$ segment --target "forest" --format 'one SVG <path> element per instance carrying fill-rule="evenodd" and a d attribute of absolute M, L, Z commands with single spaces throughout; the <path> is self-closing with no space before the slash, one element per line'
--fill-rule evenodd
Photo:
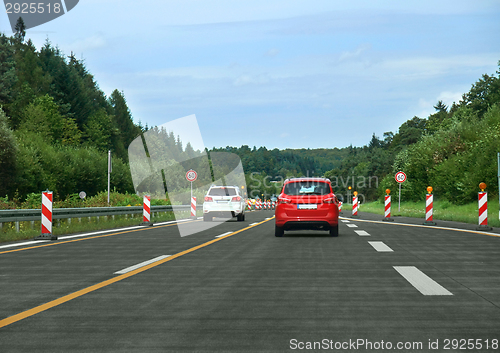
<path fill-rule="evenodd" d="M 107 189 L 107 151 L 111 149 L 113 157 L 112 189 L 120 193 L 135 193 L 130 170 L 127 149 L 135 138 L 153 129 L 134 121 L 123 92 L 117 88 L 108 96 L 102 91 L 93 75 L 87 70 L 84 60 L 77 59 L 73 53 L 66 55 L 48 40 L 38 51 L 28 38 L 22 23 L 18 23 L 15 34 L 9 37 L 0 33 L 0 181 L 0 204 L 14 206 L 32 195 L 47 189 L 54 191 L 56 200 L 64 200 L 84 190 L 90 197 Z M 496 156 L 500 149 L 500 60 L 499 70 L 492 74 L 485 74 L 472 85 L 469 92 L 464 93 L 460 101 L 448 106 L 441 101 L 436 103 L 434 113 L 425 118 L 413 117 L 401 125 L 397 132 L 385 132 L 381 138 L 374 134 L 365 146 L 324 149 L 301 149 L 269 150 L 265 147 L 247 146 L 213 148 L 210 152 L 229 152 L 237 154 L 241 158 L 249 195 L 256 196 L 264 193 L 266 197 L 278 193 L 282 179 L 294 176 L 325 176 L 331 179 L 336 193 L 346 196 L 349 185 L 362 194 L 365 201 L 380 199 L 386 189 L 396 190 L 395 173 L 401 169 L 409 176 L 402 191 L 406 200 L 423 200 L 427 186 L 433 186 L 436 196 L 457 204 L 476 201 L 479 181 L 487 182 L 489 190 L 496 194 L 498 189 Z M 163 137 L 182 153 L 193 154 L 192 148 L 171 134 Z"/>

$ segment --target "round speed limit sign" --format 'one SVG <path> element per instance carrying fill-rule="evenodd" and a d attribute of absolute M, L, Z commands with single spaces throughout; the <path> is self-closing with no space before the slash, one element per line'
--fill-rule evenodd
<path fill-rule="evenodd" d="M 402 183 L 406 181 L 407 177 L 405 173 L 401 171 L 397 172 L 395 176 L 395 180 L 399 183 Z"/>
<path fill-rule="evenodd" d="M 192 170 L 188 170 L 190 171 L 187 171 L 186 176 L 187 181 L 192 182 L 196 180 L 197 179 L 197 175 L 196 171 Z"/>

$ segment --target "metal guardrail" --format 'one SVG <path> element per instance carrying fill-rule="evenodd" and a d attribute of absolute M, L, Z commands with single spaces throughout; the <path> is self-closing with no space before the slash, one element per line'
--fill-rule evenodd
<path fill-rule="evenodd" d="M 142 214 L 143 210 L 143 206 L 127 206 L 123 207 L 98 207 L 76 208 L 59 208 L 53 209 L 53 219 L 66 219 L 88 217 L 97 217 L 121 215 L 136 214 Z M 36 221 L 41 221 L 41 209 L 15 209 L 13 210 L 0 210 L 0 228 L 3 223 L 11 222 Z M 189 205 L 176 205 L 172 206 L 168 205 L 166 206 L 151 206 L 151 213 L 164 212 L 168 212 L 180 210 L 189 210 L 191 206 Z M 16 224 L 16 228 L 18 228 L 18 224 Z"/>

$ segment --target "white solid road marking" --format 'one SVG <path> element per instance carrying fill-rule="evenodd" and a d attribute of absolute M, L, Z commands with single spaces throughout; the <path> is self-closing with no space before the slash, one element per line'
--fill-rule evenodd
<path fill-rule="evenodd" d="M 357 225 L 353 224 L 346 224 L 347 226 L 351 228 L 358 227 Z"/>
<path fill-rule="evenodd" d="M 171 256 L 172 255 L 163 255 L 147 261 L 146 261 L 130 267 L 124 269 L 116 272 L 113 274 L 124 274 L 134 270 L 145 266 L 161 260 Z"/>
<path fill-rule="evenodd" d="M 388 246 L 384 243 L 380 241 L 369 241 L 368 243 L 378 252 L 393 252 L 393 250 Z"/>
<path fill-rule="evenodd" d="M 228 232 L 221 234 L 215 237 L 217 238 L 225 236 L 229 234 L 232 234 L 234 232 Z"/>
<path fill-rule="evenodd" d="M 0 249 L 4 248 L 8 248 L 12 247 L 21 246 L 27 245 L 38 244 L 42 242 L 47 242 L 50 240 L 39 240 L 35 241 L 31 241 L 19 243 L 10 244 L 6 245 L 0 246 Z"/>
<path fill-rule="evenodd" d="M 445 227 L 439 226 L 433 226 L 414 224 L 401 223 L 395 222 L 378 221 L 359 219 L 357 219 L 353 221 L 362 222 L 364 222 L 377 224 L 394 225 L 423 228 L 432 229 L 448 230 L 469 233 L 478 234 L 492 236 L 496 237 L 500 237 L 500 234 L 488 232 L 469 230 L 465 229 Z"/>
<path fill-rule="evenodd" d="M 256 222 L 251 224 L 248 226 L 253 226 L 258 224 L 260 223 Z"/>
<path fill-rule="evenodd" d="M 113 232 L 117 232 L 131 230 L 141 228 L 146 228 L 143 226 L 135 226 L 131 227 L 115 229 L 111 229 L 102 231 L 87 233 L 74 235 L 66 236 L 58 236 L 58 240 L 63 240 L 81 237 L 90 236 L 107 233 Z"/>
<path fill-rule="evenodd" d="M 454 295 L 414 266 L 393 266 L 396 271 L 397 271 L 411 284 L 424 295 Z"/>
<path fill-rule="evenodd" d="M 349 223 L 349 220 L 341 219 L 341 222 L 345 223 Z"/>
<path fill-rule="evenodd" d="M 367 232 L 363 230 L 356 230 L 353 232 L 355 232 L 360 236 L 369 236 L 371 235 Z"/>

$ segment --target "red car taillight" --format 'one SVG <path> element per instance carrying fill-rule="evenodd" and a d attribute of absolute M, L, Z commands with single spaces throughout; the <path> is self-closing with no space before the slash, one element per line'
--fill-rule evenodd
<path fill-rule="evenodd" d="M 205 196 L 204 201 L 207 202 L 213 202 L 213 198 L 208 196 Z"/>
<path fill-rule="evenodd" d="M 289 204 L 293 201 L 291 199 L 283 198 L 284 197 L 280 198 L 279 197 L 278 202 L 281 204 Z"/>
<path fill-rule="evenodd" d="M 237 202 L 241 200 L 241 197 L 239 196 L 234 197 L 232 198 L 232 202 Z"/>
<path fill-rule="evenodd" d="M 323 203 L 327 203 L 331 204 L 335 203 L 335 198 L 331 197 L 333 198 L 327 198 L 323 200 Z"/>

